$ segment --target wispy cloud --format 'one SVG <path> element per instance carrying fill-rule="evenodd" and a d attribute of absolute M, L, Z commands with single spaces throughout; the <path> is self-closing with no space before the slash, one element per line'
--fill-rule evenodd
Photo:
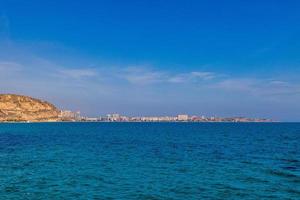
<path fill-rule="evenodd" d="M 289 82 L 285 81 L 276 80 L 271 80 L 269 83 L 269 84 L 274 86 L 277 87 L 275 86 L 279 87 L 277 86 L 281 87 L 290 86 Z"/>
<path fill-rule="evenodd" d="M 217 76 L 216 74 L 212 72 L 200 71 L 194 71 L 182 73 L 175 73 L 171 71 L 155 70 L 143 67 L 129 67 L 124 70 L 123 75 L 119 76 L 122 78 L 133 84 L 149 84 L 166 83 L 170 84 L 175 83 L 188 83 L 198 81 L 205 81 L 213 79 Z"/>
<path fill-rule="evenodd" d="M 192 72 L 191 71 L 191 76 L 197 78 L 203 79 L 204 80 L 208 80 L 212 79 L 216 77 L 216 74 L 212 72 L 196 71 Z"/>
<path fill-rule="evenodd" d="M 294 95 L 298 95 L 300 92 L 300 84 L 298 83 L 291 83 L 287 81 L 275 80 L 270 79 L 266 79 L 240 78 L 230 78 L 222 80 L 218 82 L 213 83 L 215 84 L 210 85 L 211 88 L 218 89 L 225 91 L 234 92 L 239 92 L 243 93 L 247 95 L 252 95 L 264 97 L 272 97 L 277 96 Z"/>
<path fill-rule="evenodd" d="M 22 67 L 22 65 L 18 63 L 9 61 L 0 61 L 0 68 L 2 71 L 9 70 L 13 70 L 11 69 L 16 70 L 23 68 Z"/>
<path fill-rule="evenodd" d="M 182 83 L 200 81 L 205 81 L 210 80 L 216 78 L 216 74 L 212 72 L 200 71 L 191 71 L 193 72 L 175 74 L 169 76 L 168 82 L 173 83 Z"/>
<path fill-rule="evenodd" d="M 13 74 L 18 73 L 22 71 L 23 67 L 21 64 L 15 62 L 5 61 L 0 61 L 0 76 L 6 76 L 10 74 Z"/>
<path fill-rule="evenodd" d="M 60 67 L 56 74 L 61 78 L 73 79 L 74 83 L 78 80 L 85 81 L 86 85 L 93 84 L 98 84 L 94 82 L 96 80 L 103 85 L 109 85 L 116 88 L 120 87 L 124 87 L 124 81 L 128 83 L 133 87 L 157 85 L 168 85 L 171 87 L 175 87 L 179 84 L 187 84 L 190 88 L 201 86 L 201 88 L 206 88 L 215 91 L 242 93 L 255 96 L 268 97 L 298 94 L 300 91 L 300 83 L 291 83 L 287 81 L 273 78 L 257 78 L 237 77 L 227 76 L 213 72 L 207 71 L 194 71 L 181 73 L 181 72 L 176 73 L 171 71 L 162 70 L 158 70 L 152 67 L 137 66 L 106 68 L 100 66 L 97 68 L 66 68 Z M 100 76 L 108 77 L 104 79 Z M 16 68 L 19 65 L 14 64 Z M 84 85 L 84 82 L 80 83 Z"/>
<path fill-rule="evenodd" d="M 135 84 L 151 84 L 156 83 L 163 82 L 166 77 L 166 74 L 160 71 L 158 71 L 147 69 L 143 67 L 129 67 L 124 70 L 123 71 L 122 69 L 123 73 L 121 72 L 120 78 L 122 78 L 126 80 L 130 83 Z"/>
<path fill-rule="evenodd" d="M 259 85 L 260 80 L 253 79 L 243 78 L 245 79 L 233 78 L 229 78 L 227 79 L 221 80 L 213 84 L 212 85 L 213 88 L 216 88 L 224 90 L 236 91 L 247 92 L 255 90 L 256 86 Z"/>
<path fill-rule="evenodd" d="M 66 69 L 58 70 L 58 75 L 61 75 L 62 77 L 69 78 L 73 78 L 77 79 L 89 77 L 94 77 L 98 75 L 96 71 L 97 70 L 92 69 L 88 69 L 82 68 L 83 69 L 78 68 L 76 69 Z"/>

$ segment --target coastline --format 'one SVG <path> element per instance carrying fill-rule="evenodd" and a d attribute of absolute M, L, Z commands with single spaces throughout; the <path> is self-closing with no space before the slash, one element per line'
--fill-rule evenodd
<path fill-rule="evenodd" d="M 285 122 L 279 121 L 261 122 L 225 122 L 219 121 L 221 122 L 216 121 L 208 122 L 200 122 L 186 121 L 188 122 L 182 121 L 172 121 L 168 122 L 166 121 L 162 122 L 156 121 L 55 121 L 57 122 L 49 121 L 41 121 L 37 122 L 0 122 L 0 124 L 29 124 L 48 123 L 54 123 L 52 124 L 59 123 L 173 123 L 192 124 L 202 124 L 217 123 L 221 123 L 240 124 L 262 124 L 281 123 L 300 123 L 300 122 Z"/>

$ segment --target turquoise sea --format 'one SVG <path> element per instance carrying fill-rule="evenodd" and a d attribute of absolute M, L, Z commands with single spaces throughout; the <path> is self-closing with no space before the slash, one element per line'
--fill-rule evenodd
<path fill-rule="evenodd" d="M 300 123 L 156 123 L 29 123 L 27 124 L 0 124 L 0 199 L 146 199 L 221 199 L 257 199 L 300 200 Z"/>

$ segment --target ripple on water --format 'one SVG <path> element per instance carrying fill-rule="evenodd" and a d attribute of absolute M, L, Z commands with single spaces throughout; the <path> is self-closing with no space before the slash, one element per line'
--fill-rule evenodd
<path fill-rule="evenodd" d="M 300 195 L 299 189 L 300 181 L 299 169 L 300 165 L 300 150 L 295 141 L 300 141 L 300 124 L 190 124 L 156 123 L 150 124 L 136 123 L 91 123 L 52 123 L 50 124 L 18 124 L 0 125 L 0 199 L 104 199 L 161 199 L 165 200 L 198 199 L 241 199 L 246 200 L 259 199 L 298 200 Z"/>
<path fill-rule="evenodd" d="M 290 172 L 288 172 L 280 170 L 272 169 L 268 169 L 267 172 L 268 173 L 274 176 L 288 179 L 299 179 L 300 177 L 297 175 Z"/>

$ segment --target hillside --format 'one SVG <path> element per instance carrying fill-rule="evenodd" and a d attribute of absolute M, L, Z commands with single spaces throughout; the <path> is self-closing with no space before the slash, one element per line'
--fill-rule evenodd
<path fill-rule="evenodd" d="M 45 101 L 26 96 L 11 94 L 0 94 L 0 122 L 11 121 L 27 121 L 38 122 L 59 121 L 59 115 L 60 111 L 53 105 Z"/>

